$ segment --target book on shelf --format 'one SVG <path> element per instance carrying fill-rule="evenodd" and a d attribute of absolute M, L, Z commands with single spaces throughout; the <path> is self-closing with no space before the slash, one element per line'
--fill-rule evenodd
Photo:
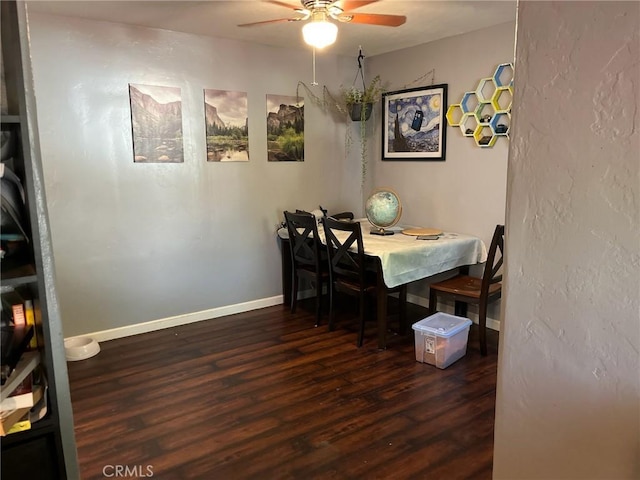
<path fill-rule="evenodd" d="M 0 356 L 1 360 L 0 367 L 0 384 L 4 385 L 6 379 L 10 376 L 25 352 L 28 350 L 31 339 L 34 333 L 34 327 L 24 325 L 22 326 L 4 326 L 0 327 L 1 339 L 1 345 Z"/>
<path fill-rule="evenodd" d="M 40 418 L 37 412 L 35 419 L 32 410 L 37 411 L 37 407 L 39 404 L 46 403 L 46 398 L 43 388 L 39 388 L 34 391 L 34 407 L 26 407 L 0 413 L 0 436 L 5 436 L 9 434 L 30 429 L 33 422 Z"/>
<path fill-rule="evenodd" d="M 42 374 L 41 383 L 41 391 L 37 392 L 34 396 L 34 406 L 30 409 L 29 414 L 30 421 L 32 424 L 42 419 L 46 416 L 48 410 L 48 406 L 47 399 L 48 401 L 47 391 L 48 387 L 46 377 Z M 43 398 L 38 399 L 39 394 Z"/>
<path fill-rule="evenodd" d="M 30 340 L 29 349 L 33 350 L 38 348 L 37 330 L 35 320 L 35 313 L 33 303 L 33 301 L 29 299 L 30 300 L 25 300 L 24 306 L 25 318 L 25 324 L 33 328 L 33 334 Z"/>
<path fill-rule="evenodd" d="M 8 398 L 14 397 L 33 392 L 34 381 L 34 377 L 35 369 L 31 373 L 26 376 L 10 394 Z"/>
<path fill-rule="evenodd" d="M 0 389 L 0 401 L 1 401 L 9 397 L 11 393 L 15 390 L 26 377 L 31 374 L 40 363 L 40 353 L 37 351 L 29 351 L 24 353 L 16 364 L 16 366 L 4 380 Z"/>
<path fill-rule="evenodd" d="M 31 422 L 28 417 L 22 420 L 15 423 L 4 433 L 4 429 L 1 430 L 0 433 L 4 436 L 14 433 L 31 429 Z"/>
<path fill-rule="evenodd" d="M 17 326 L 23 326 L 26 324 L 25 313 L 23 304 L 13 304 L 12 307 L 12 314 L 13 324 Z"/>
<path fill-rule="evenodd" d="M 32 373 L 25 378 L 11 394 L 0 402 L 0 415 L 4 413 L 19 409 L 33 407 L 37 402 L 38 390 L 42 389 L 42 386 L 34 383 L 34 374 Z"/>
<path fill-rule="evenodd" d="M 38 348 L 38 344 L 34 302 L 28 290 L 11 287 L 5 287 L 1 289 L 1 299 L 3 326 L 9 325 L 20 326 L 27 325 L 33 327 L 33 336 L 30 341 L 29 348 L 34 349 Z"/>
<path fill-rule="evenodd" d="M 12 323 L 17 326 L 24 325 L 26 324 L 25 311 L 25 305 L 24 307 L 25 300 L 21 294 L 16 290 L 10 287 L 8 290 L 3 291 L 0 297 L 3 311 L 6 309 L 10 314 Z"/>

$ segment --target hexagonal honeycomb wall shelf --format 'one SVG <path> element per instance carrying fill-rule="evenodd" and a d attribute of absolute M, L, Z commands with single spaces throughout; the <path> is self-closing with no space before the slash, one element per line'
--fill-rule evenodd
<path fill-rule="evenodd" d="M 463 136 L 473 138 L 477 146 L 483 148 L 493 147 L 499 137 L 509 138 L 509 134 L 513 93 L 513 80 L 514 68 L 512 63 L 504 63 L 497 66 L 492 76 L 481 79 L 474 90 L 464 93 L 459 103 L 450 105 L 446 114 L 448 125 L 454 127 L 459 127 Z"/>

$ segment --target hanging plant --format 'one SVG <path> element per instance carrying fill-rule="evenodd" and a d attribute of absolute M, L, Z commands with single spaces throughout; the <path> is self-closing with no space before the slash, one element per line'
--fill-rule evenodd
<path fill-rule="evenodd" d="M 304 82 L 299 81 L 296 90 L 296 96 L 300 98 L 299 91 L 301 87 L 305 90 L 310 101 L 318 106 L 324 111 L 334 114 L 336 119 L 345 119 L 359 122 L 361 170 L 361 186 L 364 187 L 367 171 L 367 121 L 374 112 L 373 105 L 380 102 L 384 89 L 379 75 L 375 76 L 368 86 L 365 83 L 362 64 L 363 57 L 361 49 L 358 56 L 358 68 L 353 86 L 341 91 L 341 95 L 335 98 L 324 85 L 322 89 L 322 97 L 317 96 Z M 405 89 L 418 83 L 422 83 L 431 75 L 431 85 L 434 85 L 435 69 L 432 69 L 401 88 Z M 345 155 L 347 157 L 353 142 L 351 130 L 348 126 L 345 130 Z M 354 85 L 360 75 L 362 82 L 362 90 Z M 314 72 L 314 81 L 313 85 L 317 85 Z"/>
<path fill-rule="evenodd" d="M 349 114 L 352 121 L 360 121 L 362 120 L 367 121 L 370 117 L 371 113 L 373 109 L 373 103 L 354 103 L 349 106 Z"/>
<path fill-rule="evenodd" d="M 353 121 L 367 120 L 369 119 L 373 108 L 373 104 L 379 102 L 383 90 L 381 84 L 381 79 L 378 74 L 369 85 L 365 86 L 363 81 L 363 89 L 358 89 L 355 85 L 343 91 L 343 100 L 349 113 L 350 117 Z"/>
<path fill-rule="evenodd" d="M 360 146 L 361 168 L 361 185 L 364 186 L 367 170 L 367 128 L 366 123 L 372 113 L 374 104 L 380 101 L 383 91 L 381 77 L 377 74 L 368 85 L 365 82 L 362 65 L 362 60 L 364 57 L 361 51 L 358 57 L 358 69 L 353 86 L 342 91 L 342 97 L 348 113 L 352 121 L 358 121 L 360 124 Z M 362 81 L 362 89 L 355 86 L 355 82 L 359 75 Z"/>
<path fill-rule="evenodd" d="M 322 97 L 318 96 L 307 84 L 300 80 L 296 88 L 296 97 L 300 103 L 300 88 L 304 89 L 310 102 L 318 106 L 325 112 L 332 114 L 336 121 L 349 120 L 350 116 L 349 108 L 343 90 L 342 95 L 333 95 L 326 86 L 322 86 Z M 348 126 L 345 130 L 344 145 L 345 157 L 348 156 L 353 140 L 351 136 L 351 130 Z M 363 138 L 366 132 L 365 128 L 361 128 L 361 138 Z M 363 166 L 362 179 L 364 184 L 365 172 Z M 362 127 L 366 127 L 366 123 L 362 122 Z M 366 144 L 362 147 L 366 149 Z"/>

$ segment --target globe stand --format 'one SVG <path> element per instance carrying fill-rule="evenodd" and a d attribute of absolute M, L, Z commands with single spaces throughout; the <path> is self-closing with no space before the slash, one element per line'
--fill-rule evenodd
<path fill-rule="evenodd" d="M 383 228 L 374 227 L 370 229 L 370 234 L 387 236 L 385 235 L 394 235 L 394 231 L 386 230 Z"/>

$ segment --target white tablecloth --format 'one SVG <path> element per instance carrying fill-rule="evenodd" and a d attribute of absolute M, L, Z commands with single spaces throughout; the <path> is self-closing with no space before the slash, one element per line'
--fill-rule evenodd
<path fill-rule="evenodd" d="M 371 224 L 366 220 L 361 220 L 364 248 L 367 255 L 379 257 L 381 262 L 384 281 L 387 287 L 391 288 L 438 274 L 462 266 L 485 262 L 487 258 L 487 251 L 484 242 L 478 237 L 450 232 L 445 232 L 436 240 L 418 240 L 416 236 L 403 235 L 399 230 L 393 235 L 383 236 L 370 234 Z M 336 231 L 338 239 L 342 240 L 347 238 L 348 234 Z M 324 232 L 319 225 L 319 233 L 324 243 Z"/>

